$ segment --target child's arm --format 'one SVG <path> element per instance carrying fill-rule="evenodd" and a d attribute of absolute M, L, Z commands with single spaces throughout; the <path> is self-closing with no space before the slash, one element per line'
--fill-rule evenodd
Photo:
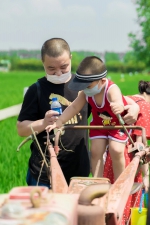
<path fill-rule="evenodd" d="M 82 109 L 86 102 L 86 98 L 84 92 L 82 91 L 74 101 L 65 109 L 60 117 L 58 117 L 58 119 L 53 125 L 49 125 L 45 128 L 50 132 L 53 129 L 57 127 L 58 128 L 62 127 L 63 123 L 64 124 L 70 119 L 74 116 Z"/>
<path fill-rule="evenodd" d="M 124 104 L 122 99 L 122 95 L 120 90 L 118 86 L 116 85 L 112 86 L 108 91 L 108 99 L 110 102 L 110 106 L 112 111 L 115 115 L 118 114 L 122 113 L 124 110 Z"/>

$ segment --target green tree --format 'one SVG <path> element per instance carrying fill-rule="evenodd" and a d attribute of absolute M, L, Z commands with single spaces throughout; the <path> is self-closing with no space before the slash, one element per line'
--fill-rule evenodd
<path fill-rule="evenodd" d="M 116 61 L 120 61 L 119 55 L 117 53 L 113 52 L 106 52 L 105 55 L 105 61 L 106 63 L 111 61 L 115 62 Z"/>
<path fill-rule="evenodd" d="M 135 33 L 131 33 L 129 34 L 130 40 L 130 45 L 133 49 L 135 54 L 136 59 L 142 61 L 150 68 L 150 0 L 137 0 L 135 1 L 137 14 L 138 18 L 138 22 L 141 28 L 141 31 L 136 34 Z"/>
<path fill-rule="evenodd" d="M 134 51 L 128 51 L 130 52 L 126 52 L 123 58 L 123 62 L 125 63 L 132 62 L 136 62 L 136 57 Z"/>

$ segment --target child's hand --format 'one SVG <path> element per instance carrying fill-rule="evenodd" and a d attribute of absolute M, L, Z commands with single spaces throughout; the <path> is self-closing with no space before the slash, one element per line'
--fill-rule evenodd
<path fill-rule="evenodd" d="M 112 111 L 115 115 L 120 114 L 124 111 L 124 105 L 122 105 L 119 103 L 111 102 L 110 105 Z"/>
<path fill-rule="evenodd" d="M 56 128 L 58 128 L 62 127 L 62 123 L 61 120 L 58 119 L 58 120 L 51 125 L 49 125 L 45 128 L 46 130 L 46 131 L 50 132 L 52 130 Z"/>
<path fill-rule="evenodd" d="M 54 129 L 56 128 L 56 123 L 56 122 L 52 124 L 54 125 L 49 125 L 44 129 L 48 132 L 49 132 Z"/>

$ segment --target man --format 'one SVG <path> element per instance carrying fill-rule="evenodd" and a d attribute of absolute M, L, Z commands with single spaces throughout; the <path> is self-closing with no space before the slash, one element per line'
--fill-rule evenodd
<path fill-rule="evenodd" d="M 32 84 L 29 88 L 24 98 L 22 108 L 19 115 L 17 124 L 18 134 L 21 136 L 29 136 L 32 132 L 30 126 L 38 133 L 37 137 L 43 152 L 45 151 L 45 141 L 44 136 L 46 136 L 45 130 L 46 126 L 52 124 L 55 119 L 58 119 L 53 115 L 57 115 L 55 111 L 50 110 L 50 106 L 52 97 L 57 97 L 62 106 L 63 111 L 78 95 L 78 92 L 72 91 L 68 88 L 69 81 L 75 77 L 71 73 L 71 54 L 69 46 L 67 42 L 60 38 L 54 38 L 46 41 L 43 45 L 41 51 L 41 56 L 46 75 L 38 80 L 40 91 L 40 101 L 38 98 L 37 88 L 36 84 Z M 58 160 L 67 182 L 69 183 L 71 177 L 76 176 L 88 176 L 90 171 L 90 167 L 88 151 L 87 134 L 87 130 L 66 130 L 64 135 L 61 138 L 60 151 L 58 156 Z M 45 165 L 44 166 L 41 173 L 42 159 L 41 155 L 34 141 L 31 145 L 31 156 L 29 160 L 29 167 L 27 175 L 27 185 L 36 185 L 38 180 L 38 185 L 47 186 L 50 188 L 50 183 L 48 175 L 48 171 Z M 68 124 L 87 125 L 88 108 L 87 104 L 77 115 L 68 122 Z M 48 163 L 49 161 L 48 152 L 46 150 L 46 157 Z M 65 151 L 67 150 L 73 150 L 71 151 Z"/>
<path fill-rule="evenodd" d="M 48 151 L 45 152 L 45 141 L 44 137 L 46 136 L 45 128 L 57 119 L 54 115 L 56 115 L 55 111 L 50 110 L 51 101 L 53 97 L 57 97 L 62 106 L 63 111 L 78 96 L 78 92 L 69 89 L 68 85 L 74 77 L 71 73 L 71 54 L 69 46 L 67 42 L 60 38 L 53 38 L 46 41 L 43 45 L 41 51 L 41 57 L 46 75 L 38 80 L 39 86 L 40 86 L 38 90 L 36 84 L 31 85 L 26 93 L 18 119 L 17 126 L 18 134 L 21 136 L 29 136 L 31 133 L 31 125 L 33 129 L 38 132 L 37 137 L 41 147 L 46 156 L 47 162 L 49 162 Z M 58 160 L 67 182 L 69 183 L 71 177 L 76 176 L 88 176 L 90 171 L 90 163 L 89 163 L 87 131 L 85 130 L 66 130 L 61 139 L 60 149 L 62 149 L 59 153 Z M 32 142 L 30 147 L 31 151 L 31 155 L 29 161 L 29 168 L 27 174 L 27 185 L 38 185 L 50 187 L 50 183 L 49 179 L 48 170 L 45 165 L 42 169 L 42 157 L 35 142 Z M 68 124 L 87 125 L 88 107 L 86 104 L 83 109 L 68 122 Z M 126 110 L 128 110 L 128 114 L 124 118 L 125 122 L 129 124 L 135 122 L 139 110 L 130 106 L 126 106 Z M 38 91 L 40 92 L 40 97 L 38 97 Z M 69 149 L 74 151 L 65 151 Z"/>

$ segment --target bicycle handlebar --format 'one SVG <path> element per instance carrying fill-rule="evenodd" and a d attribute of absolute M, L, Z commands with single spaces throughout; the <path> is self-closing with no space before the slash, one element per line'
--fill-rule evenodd
<path fill-rule="evenodd" d="M 89 125 L 85 126 L 71 125 L 67 126 L 69 125 L 65 126 L 61 127 L 63 128 L 58 129 L 58 130 L 55 136 L 55 146 L 58 146 L 59 140 L 61 133 L 61 131 L 69 129 L 99 129 L 103 130 L 108 129 L 112 130 L 121 129 L 123 128 L 122 125 L 112 126 L 87 126 Z M 144 128 L 141 126 L 123 126 L 127 129 L 137 130 L 141 130 L 142 132 L 142 139 L 144 144 L 146 145 L 146 139 L 145 128 Z M 34 140 L 34 136 L 33 134 L 29 136 L 26 139 L 21 142 L 17 148 L 17 151 L 19 151 L 22 146 L 27 142 L 30 140 Z"/>
<path fill-rule="evenodd" d="M 85 126 L 71 125 L 67 126 L 69 125 L 65 126 L 63 126 L 60 130 L 64 131 L 62 130 L 72 129 L 99 129 L 104 130 L 108 129 L 113 130 L 114 128 L 114 130 L 118 129 L 122 129 L 123 127 L 122 125 L 112 126 L 87 126 L 89 125 Z M 146 137 L 145 128 L 141 126 L 124 126 L 124 128 L 128 129 L 137 130 L 141 130 L 142 132 L 142 139 L 145 146 L 146 144 Z M 55 137 L 56 141 L 55 139 L 55 145 L 58 145 L 59 139 L 61 132 L 57 133 L 59 134 L 56 133 Z"/>

